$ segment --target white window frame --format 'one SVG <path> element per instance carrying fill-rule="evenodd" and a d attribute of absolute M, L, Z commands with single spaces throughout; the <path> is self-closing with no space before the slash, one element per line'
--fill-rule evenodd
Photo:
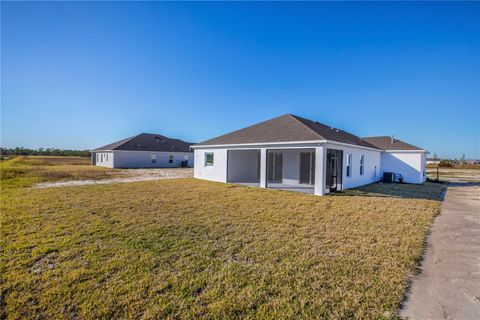
<path fill-rule="evenodd" d="M 351 177 L 352 175 L 352 154 L 350 153 L 348 154 L 347 155 L 346 172 L 346 177 Z"/>
<path fill-rule="evenodd" d="M 151 157 L 151 163 L 156 163 L 157 157 L 155 154 L 151 154 L 151 155 L 150 159 Z"/>
<path fill-rule="evenodd" d="M 171 164 L 173 164 L 174 160 L 174 156 L 173 155 L 169 155 L 168 159 L 168 163 Z"/>
<path fill-rule="evenodd" d="M 363 176 L 365 172 L 365 156 L 363 155 L 361 155 L 360 160 L 360 175 Z"/>
<path fill-rule="evenodd" d="M 204 155 L 204 164 L 205 168 L 207 166 L 213 166 L 214 164 L 214 153 L 212 152 L 205 152 Z M 210 154 L 212 158 L 210 163 L 209 161 L 208 163 L 208 157 Z"/>

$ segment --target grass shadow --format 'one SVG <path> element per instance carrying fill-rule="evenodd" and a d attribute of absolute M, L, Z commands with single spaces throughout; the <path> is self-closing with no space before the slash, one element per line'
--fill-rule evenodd
<path fill-rule="evenodd" d="M 380 182 L 359 187 L 336 192 L 330 193 L 329 196 L 351 196 L 374 197 L 402 198 L 411 199 L 416 199 L 437 200 L 442 201 L 446 190 L 446 184 L 442 183 L 438 183 L 426 182 L 422 184 L 401 184 L 397 183 L 389 184 Z"/>

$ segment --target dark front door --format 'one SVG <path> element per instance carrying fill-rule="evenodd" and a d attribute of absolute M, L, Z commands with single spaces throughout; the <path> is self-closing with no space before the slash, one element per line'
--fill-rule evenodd
<path fill-rule="evenodd" d="M 335 191 L 341 190 L 342 186 L 342 172 L 343 150 L 327 149 L 327 177 L 326 181 L 327 187 L 331 193 Z"/>
<path fill-rule="evenodd" d="M 307 184 L 312 185 L 314 184 L 315 166 L 315 154 L 312 152 L 300 152 L 300 184 Z"/>
<path fill-rule="evenodd" d="M 268 182 L 277 182 L 281 183 L 282 182 L 283 172 L 282 168 L 283 164 L 283 154 L 280 152 L 275 152 L 269 151 L 268 154 L 267 173 L 268 171 Z"/>

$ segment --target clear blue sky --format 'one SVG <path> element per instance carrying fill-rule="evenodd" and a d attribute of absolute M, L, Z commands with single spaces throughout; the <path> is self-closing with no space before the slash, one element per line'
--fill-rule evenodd
<path fill-rule="evenodd" d="M 72 2 L 30 3 L 1 1 L 1 146 L 92 148 L 142 132 L 150 132 L 197 142 L 286 113 L 292 113 L 338 127 L 361 136 L 392 135 L 446 157 L 480 157 L 480 3 L 226 3 Z"/>

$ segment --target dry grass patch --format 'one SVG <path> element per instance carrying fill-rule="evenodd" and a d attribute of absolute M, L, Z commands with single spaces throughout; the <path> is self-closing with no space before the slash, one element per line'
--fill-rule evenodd
<path fill-rule="evenodd" d="M 134 183 L 46 189 L 16 189 L 6 197 L 2 196 L 1 232 L 2 236 L 2 309 L 5 317 L 12 319 L 130 318 L 135 319 L 182 318 L 265 318 L 269 319 L 290 318 L 362 318 L 369 319 L 394 317 L 409 279 L 422 255 L 423 244 L 428 228 L 439 209 L 439 202 L 434 200 L 362 196 L 340 197 L 318 197 L 289 192 L 259 189 L 187 179 Z"/>
<path fill-rule="evenodd" d="M 108 168 L 98 167 L 90 165 L 90 159 L 83 157 L 66 157 L 44 156 L 20 156 L 5 160 L 0 162 L 1 180 L 1 186 L 5 188 L 12 186 L 29 186 L 42 181 L 74 180 L 87 179 L 106 179 L 118 175 L 118 170 Z"/>
<path fill-rule="evenodd" d="M 438 183 L 427 182 L 420 185 L 408 184 L 402 184 L 394 183 L 390 184 L 380 183 L 375 183 L 331 194 L 331 196 L 351 196 L 374 197 L 400 198 L 413 199 L 441 200 L 442 193 L 446 191 L 446 187 L 444 184 Z"/>

